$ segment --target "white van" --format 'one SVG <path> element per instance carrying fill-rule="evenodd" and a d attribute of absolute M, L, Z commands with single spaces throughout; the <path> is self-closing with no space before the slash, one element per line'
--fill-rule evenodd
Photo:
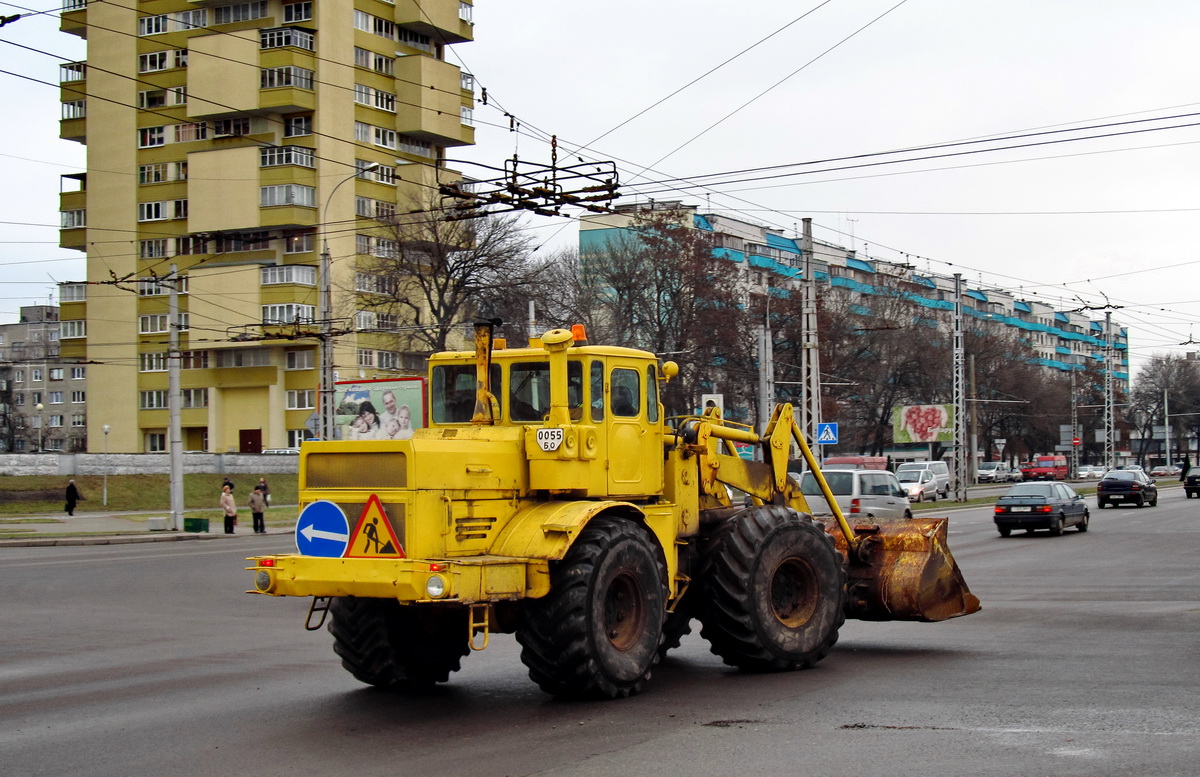
<path fill-rule="evenodd" d="M 924 462 L 914 462 L 902 464 L 897 467 L 897 472 L 928 470 L 933 473 L 937 486 L 939 497 L 945 499 L 949 497 L 950 485 L 950 476 L 948 466 L 945 461 L 926 461 Z"/>
<path fill-rule="evenodd" d="M 843 515 L 849 520 L 865 518 L 880 519 L 912 519 L 909 501 L 904 490 L 894 474 L 885 470 L 836 470 L 821 470 Z M 801 489 L 814 515 L 833 515 L 812 472 L 806 472 L 801 475 L 791 474 L 799 481 Z"/>

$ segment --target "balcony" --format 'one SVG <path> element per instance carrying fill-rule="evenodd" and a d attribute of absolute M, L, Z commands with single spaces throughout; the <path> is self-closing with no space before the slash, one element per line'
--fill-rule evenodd
<path fill-rule="evenodd" d="M 87 36 L 87 0 L 64 0 L 60 17 L 60 31 L 66 33 L 75 35 L 86 40 Z"/>
<path fill-rule="evenodd" d="M 87 204 L 86 185 L 86 173 L 77 173 L 60 176 L 60 210 L 61 218 L 60 247 L 81 250 L 86 250 L 86 208 Z"/>
<path fill-rule="evenodd" d="M 471 145 L 474 141 L 474 128 L 462 123 L 461 73 L 456 66 L 425 56 L 409 56 L 396 59 L 397 101 L 411 106 L 420 105 L 420 109 L 405 110 L 397 115 L 396 130 L 402 134 L 443 146 Z"/>
<path fill-rule="evenodd" d="M 464 4 L 454 0 L 441 0 L 434 2 L 415 0 L 396 0 L 394 17 L 397 25 L 431 37 L 449 44 L 465 42 L 473 40 L 473 24 L 462 17 L 460 6 Z"/>

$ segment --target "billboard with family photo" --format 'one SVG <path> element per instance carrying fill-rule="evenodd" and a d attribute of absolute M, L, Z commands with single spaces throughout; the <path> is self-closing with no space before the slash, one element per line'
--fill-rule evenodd
<path fill-rule="evenodd" d="M 425 378 L 416 377 L 376 380 L 340 381 L 335 384 L 335 410 L 337 429 L 336 438 L 344 440 L 393 440 L 410 439 L 414 430 L 424 426 Z"/>

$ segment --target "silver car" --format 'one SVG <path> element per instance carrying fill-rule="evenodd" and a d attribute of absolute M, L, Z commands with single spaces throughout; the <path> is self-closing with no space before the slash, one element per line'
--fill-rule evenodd
<path fill-rule="evenodd" d="M 892 472 L 878 470 L 821 470 L 843 515 L 848 519 L 862 518 L 879 519 L 907 519 L 912 517 L 909 500 L 906 492 Z M 831 511 L 812 472 L 806 472 L 799 476 L 792 474 L 797 479 L 814 515 L 832 515 Z"/>
<path fill-rule="evenodd" d="M 907 470 L 896 473 L 896 477 L 902 489 L 904 489 L 910 502 L 936 501 L 938 496 L 938 485 L 934 474 L 929 470 Z"/>

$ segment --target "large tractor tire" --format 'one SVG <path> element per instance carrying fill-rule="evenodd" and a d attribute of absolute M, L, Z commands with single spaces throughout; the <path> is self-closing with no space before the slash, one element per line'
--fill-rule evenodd
<path fill-rule="evenodd" d="M 551 569 L 551 591 L 542 598 L 525 601 L 516 638 L 522 646 L 521 658 L 534 682 L 551 695 L 585 698 L 618 698 L 637 693 L 643 688 L 660 656 L 666 597 L 665 575 L 648 532 L 631 521 L 611 516 L 598 516 L 585 527 L 563 559 Z"/>
<path fill-rule="evenodd" d="M 343 667 L 363 683 L 383 688 L 399 687 L 426 688 L 449 679 L 449 673 L 460 670 L 461 658 L 469 653 L 468 615 L 465 609 L 449 609 L 424 605 L 407 606 L 390 599 L 339 597 L 331 602 L 328 629 L 335 639 L 334 651 L 342 660 Z"/>
<path fill-rule="evenodd" d="M 721 657 L 726 664 L 748 671 L 776 671 L 808 668 L 825 656 L 837 640 L 839 628 L 844 622 L 845 570 L 830 537 L 808 517 L 776 505 L 749 508 L 733 516 L 716 534 L 704 557 L 702 576 L 704 595 L 698 605 L 702 636 L 710 642 L 712 652 Z"/>

